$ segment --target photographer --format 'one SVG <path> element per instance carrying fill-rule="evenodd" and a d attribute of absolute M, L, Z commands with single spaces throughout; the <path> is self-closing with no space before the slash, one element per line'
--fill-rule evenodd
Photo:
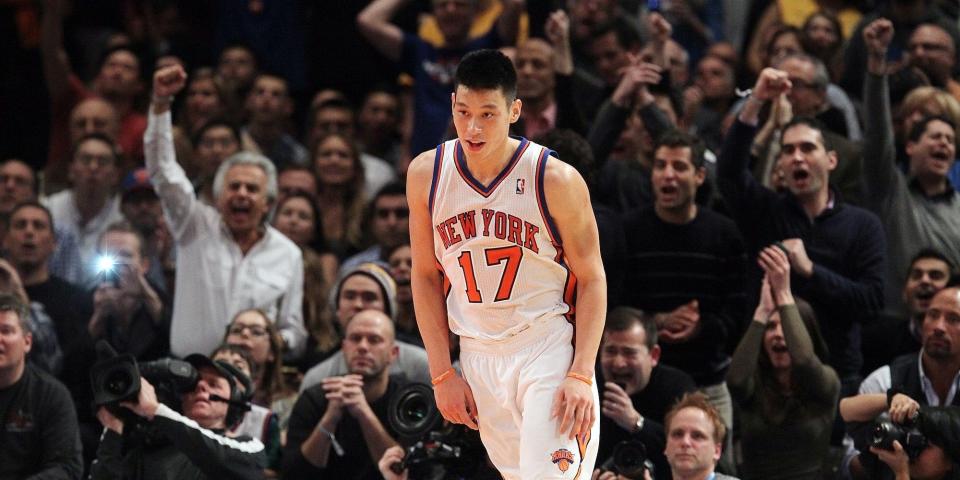
<path fill-rule="evenodd" d="M 869 467 L 862 454 L 854 463 L 863 467 L 855 469 L 851 467 L 852 478 L 908 480 L 912 479 L 935 480 L 960 480 L 960 407 L 921 407 L 919 403 L 900 393 L 894 393 L 888 402 L 885 394 L 864 394 L 844 399 L 840 405 L 841 414 L 847 422 L 870 422 L 883 413 L 887 413 L 894 426 L 886 426 L 883 435 L 878 427 L 875 431 L 869 451 L 890 468 L 883 471 Z M 910 430 L 902 436 L 898 432 Z M 899 436 L 900 440 L 892 439 Z"/>
<path fill-rule="evenodd" d="M 390 399 L 405 380 L 401 377 L 391 377 L 389 373 L 391 364 L 396 361 L 398 352 L 392 320 L 379 310 L 365 310 L 351 317 L 346 326 L 342 349 L 349 373 L 345 375 L 326 377 L 318 384 L 304 390 L 294 406 L 288 428 L 287 441 L 282 460 L 283 477 L 288 480 L 322 478 L 380 479 L 376 464 L 388 448 L 397 445 L 387 420 Z"/>
<path fill-rule="evenodd" d="M 181 396 L 183 415 L 158 401 L 154 386 L 142 378 L 137 402 L 121 402 L 120 406 L 129 410 L 145 422 L 152 435 L 146 440 L 135 441 L 136 425 L 132 422 L 122 420 L 106 407 L 101 407 L 96 415 L 105 428 L 97 454 L 97 460 L 91 465 L 91 480 L 118 479 L 170 480 L 201 479 L 262 479 L 265 461 L 263 444 L 248 437 L 229 438 L 223 435 L 237 415 L 231 410 L 240 400 L 238 380 L 232 370 L 199 354 L 188 355 L 185 360 L 197 369 L 199 378 L 195 388 Z"/>
<path fill-rule="evenodd" d="M 627 307 L 618 307 L 607 315 L 600 353 L 600 362 L 602 374 L 600 432 L 598 452 L 598 475 L 602 471 L 618 470 L 612 457 L 616 446 L 625 441 L 631 440 L 640 442 L 646 450 L 646 456 L 654 465 L 656 479 L 670 479 L 670 470 L 663 453 L 665 442 L 663 422 L 667 409 L 686 393 L 696 390 L 694 380 L 686 373 L 678 369 L 659 363 L 661 350 L 657 342 L 657 325 L 652 317 L 639 310 Z"/>
<path fill-rule="evenodd" d="M 120 352 L 131 353 L 139 360 L 151 360 L 165 356 L 169 350 L 169 310 L 155 287 L 145 277 L 151 263 L 145 255 L 145 242 L 139 232 L 126 222 L 118 222 L 109 226 L 99 238 L 97 249 L 99 257 L 103 262 L 98 275 L 99 285 L 93 293 L 94 311 L 86 327 L 94 340 L 105 339 Z"/>
<path fill-rule="evenodd" d="M 877 458 L 885 463 L 900 457 L 895 444 L 891 445 L 895 455 L 876 455 L 873 449 L 867 451 L 865 437 L 874 432 L 873 420 L 886 410 L 895 425 L 908 430 L 912 428 L 928 428 L 923 415 L 917 420 L 917 413 L 925 410 L 927 406 L 957 408 L 960 404 L 960 397 L 957 393 L 957 383 L 960 376 L 960 288 L 952 278 L 948 286 L 935 294 L 921 324 L 921 337 L 923 348 L 920 354 L 909 354 L 897 358 L 889 365 L 876 370 L 861 384 L 860 395 L 843 399 L 840 404 L 840 411 L 861 452 L 851 464 L 851 473 L 862 478 L 893 478 L 893 473 L 878 463 Z M 927 469 L 930 463 L 937 463 L 918 447 L 910 458 L 909 469 L 914 476 L 914 469 Z M 937 436 L 921 430 L 922 434 L 936 446 L 947 448 L 933 439 Z M 954 422 L 946 431 L 960 431 L 960 422 Z M 960 451 L 960 444 L 951 451 Z M 903 467 L 898 462 L 896 468 Z M 936 476 L 932 478 L 952 478 Z"/>

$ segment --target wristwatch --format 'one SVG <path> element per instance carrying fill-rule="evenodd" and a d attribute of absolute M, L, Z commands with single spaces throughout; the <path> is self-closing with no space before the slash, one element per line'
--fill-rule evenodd
<path fill-rule="evenodd" d="M 635 424 L 635 429 L 634 433 L 638 433 L 642 430 L 644 425 L 645 419 L 643 416 L 638 413 L 638 419 L 636 423 Z"/>

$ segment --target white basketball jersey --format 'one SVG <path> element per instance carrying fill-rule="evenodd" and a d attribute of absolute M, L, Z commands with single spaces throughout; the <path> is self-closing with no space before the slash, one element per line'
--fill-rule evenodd
<path fill-rule="evenodd" d="M 521 138 L 520 145 L 500 174 L 488 186 L 481 185 L 468 170 L 465 156 L 457 139 L 438 145 L 429 199 L 434 236 L 435 255 L 444 278 L 447 310 L 451 332 L 464 337 L 493 342 L 509 338 L 544 318 L 567 314 L 572 320 L 575 279 L 566 266 L 558 233 L 550 216 L 543 189 L 543 175 L 551 150 Z"/>

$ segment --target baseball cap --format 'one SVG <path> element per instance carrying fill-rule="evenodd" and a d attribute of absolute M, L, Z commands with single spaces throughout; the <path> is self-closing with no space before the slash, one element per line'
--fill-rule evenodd
<path fill-rule="evenodd" d="M 125 200 L 130 196 L 136 193 L 148 193 L 155 197 L 157 197 L 152 184 L 150 181 L 150 176 L 146 168 L 141 167 L 130 172 L 126 175 L 121 183 L 122 199 Z"/>

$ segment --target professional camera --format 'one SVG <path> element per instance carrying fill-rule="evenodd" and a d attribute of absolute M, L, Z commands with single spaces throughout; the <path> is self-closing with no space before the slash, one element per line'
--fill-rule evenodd
<path fill-rule="evenodd" d="M 90 376 L 94 397 L 94 405 L 113 407 L 124 401 L 137 401 L 140 389 L 140 377 L 146 378 L 155 388 L 158 400 L 167 405 L 177 407 L 180 403 L 180 395 L 193 389 L 197 383 L 198 373 L 192 365 L 184 361 L 167 358 L 139 364 L 131 354 L 119 355 L 106 341 L 97 342 L 98 362 L 90 369 Z"/>
<path fill-rule="evenodd" d="M 475 474 L 484 466 L 481 459 L 485 458 L 485 453 L 478 433 L 463 426 L 445 423 L 435 404 L 433 391 L 430 386 L 419 383 L 411 383 L 400 388 L 390 400 L 388 411 L 388 422 L 403 444 L 407 446 L 407 451 L 403 461 L 390 467 L 396 474 L 410 468 L 410 478 L 432 479 L 461 478 Z"/>
<path fill-rule="evenodd" d="M 872 433 L 870 445 L 874 447 L 892 451 L 893 449 L 893 441 L 899 442 L 910 459 L 916 458 L 928 445 L 928 441 L 924 434 L 918 430 L 912 421 L 909 425 L 899 425 L 889 421 L 880 421 L 875 426 Z"/>
<path fill-rule="evenodd" d="M 600 467 L 601 471 L 609 471 L 628 478 L 635 479 L 642 479 L 645 471 L 654 471 L 652 463 L 648 460 L 644 444 L 639 441 L 633 440 L 626 440 L 620 442 L 615 446 L 611 455 Z"/>

